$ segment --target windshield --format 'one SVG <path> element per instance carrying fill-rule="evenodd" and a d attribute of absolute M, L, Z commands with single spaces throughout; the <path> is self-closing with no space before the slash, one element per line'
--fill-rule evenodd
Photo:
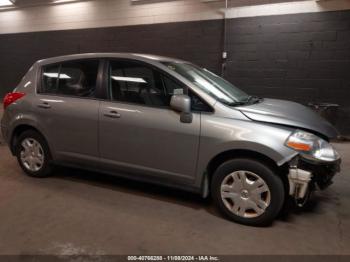
<path fill-rule="evenodd" d="M 175 62 L 163 62 L 168 68 L 176 72 L 194 84 L 199 88 L 214 98 L 228 105 L 232 105 L 239 104 L 249 101 L 250 96 L 227 81 L 206 69 L 198 67 L 192 64 L 187 63 Z"/>

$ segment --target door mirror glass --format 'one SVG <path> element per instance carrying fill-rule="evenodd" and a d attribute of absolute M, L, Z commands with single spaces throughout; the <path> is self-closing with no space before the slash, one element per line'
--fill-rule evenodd
<path fill-rule="evenodd" d="M 172 109 L 181 113 L 180 118 L 181 122 L 186 123 L 191 123 L 192 121 L 191 104 L 191 100 L 189 96 L 185 95 L 173 95 L 171 98 L 170 105 Z"/>

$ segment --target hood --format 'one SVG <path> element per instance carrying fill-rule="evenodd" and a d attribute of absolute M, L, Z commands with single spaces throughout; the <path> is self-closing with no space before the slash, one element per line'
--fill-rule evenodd
<path fill-rule="evenodd" d="M 315 112 L 309 108 L 297 103 L 289 101 L 284 100 L 270 99 L 264 99 L 259 103 L 243 106 L 237 107 L 242 113 L 252 120 L 270 123 L 280 124 L 305 129 L 319 133 L 329 138 L 334 138 L 338 136 L 338 133 L 334 126 L 320 116 Z"/>

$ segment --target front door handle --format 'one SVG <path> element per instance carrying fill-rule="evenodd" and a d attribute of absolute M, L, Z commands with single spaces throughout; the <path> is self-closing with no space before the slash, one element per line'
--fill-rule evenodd
<path fill-rule="evenodd" d="M 110 111 L 109 113 L 105 113 L 104 115 L 105 117 L 114 118 L 119 118 L 122 116 L 116 111 Z"/>
<path fill-rule="evenodd" d="M 51 108 L 51 105 L 49 103 L 45 102 L 44 102 L 40 104 L 38 104 L 39 109 L 40 108 L 47 109 Z"/>

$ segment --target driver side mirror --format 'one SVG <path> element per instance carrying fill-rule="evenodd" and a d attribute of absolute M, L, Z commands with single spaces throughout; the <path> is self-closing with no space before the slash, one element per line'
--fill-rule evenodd
<path fill-rule="evenodd" d="M 189 96 L 185 95 L 173 95 L 171 98 L 170 105 L 172 109 L 181 113 L 180 116 L 180 121 L 184 123 L 192 123 L 192 119 L 193 117 L 191 111 L 191 100 Z"/>

